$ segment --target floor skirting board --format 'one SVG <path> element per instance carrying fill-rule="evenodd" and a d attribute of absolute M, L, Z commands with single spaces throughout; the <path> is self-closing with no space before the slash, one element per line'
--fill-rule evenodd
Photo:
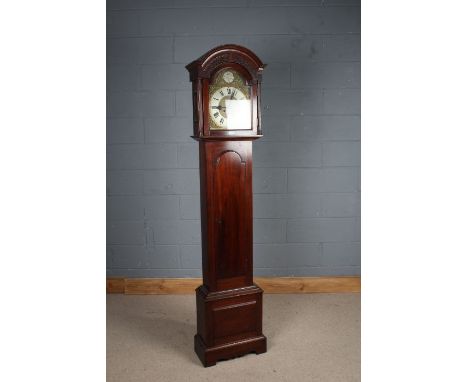
<path fill-rule="evenodd" d="M 255 277 L 254 282 L 262 288 L 265 293 L 359 293 L 361 288 L 361 280 L 359 276 L 333 276 L 331 277 Z M 107 293 L 115 293 L 135 295 L 158 294 L 193 294 L 198 286 L 202 284 L 201 278 L 135 278 L 109 277 L 106 281 L 106 287 Z"/>

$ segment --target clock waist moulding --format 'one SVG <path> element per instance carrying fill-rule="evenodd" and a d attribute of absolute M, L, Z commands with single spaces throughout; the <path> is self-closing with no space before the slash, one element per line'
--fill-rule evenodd
<path fill-rule="evenodd" d="M 258 57 L 248 49 L 235 45 L 223 45 L 211 50 L 187 66 L 192 84 L 193 106 L 193 137 L 199 144 L 203 284 L 196 289 L 197 331 L 195 338 L 195 351 L 205 367 L 215 365 L 218 360 L 227 359 L 253 352 L 258 354 L 266 352 L 266 338 L 262 332 L 262 302 L 263 290 L 253 282 L 252 141 L 261 137 L 260 86 L 264 65 Z"/>

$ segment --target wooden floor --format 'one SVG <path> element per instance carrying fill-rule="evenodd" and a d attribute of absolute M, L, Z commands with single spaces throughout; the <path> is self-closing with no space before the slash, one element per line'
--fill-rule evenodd
<path fill-rule="evenodd" d="M 107 295 L 107 382 L 188 381 L 292 381 L 347 382 L 360 381 L 360 293 L 344 294 L 286 294 L 264 295 L 264 333 L 268 339 L 268 352 L 261 355 L 250 354 L 233 360 L 219 362 L 215 367 L 203 368 L 193 350 L 193 337 L 196 331 L 195 300 L 194 295 L 163 295 L 153 296 Z"/>

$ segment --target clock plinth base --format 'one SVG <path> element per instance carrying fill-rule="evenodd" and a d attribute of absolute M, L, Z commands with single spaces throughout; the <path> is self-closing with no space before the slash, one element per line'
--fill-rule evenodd
<path fill-rule="evenodd" d="M 197 333 L 195 337 L 195 351 L 205 367 L 215 365 L 217 361 L 238 357 L 253 352 L 260 354 L 266 352 L 266 338 L 262 332 L 262 302 L 263 290 L 256 285 L 246 287 L 213 292 L 209 292 L 203 284 L 196 290 L 197 310 Z"/>
<path fill-rule="evenodd" d="M 218 361 L 230 359 L 252 353 L 260 354 L 266 352 L 266 337 L 264 336 L 255 337 L 232 343 L 208 348 L 201 338 L 201 336 L 197 334 L 194 338 L 195 346 L 195 351 L 203 365 L 206 367 L 214 366 Z"/>

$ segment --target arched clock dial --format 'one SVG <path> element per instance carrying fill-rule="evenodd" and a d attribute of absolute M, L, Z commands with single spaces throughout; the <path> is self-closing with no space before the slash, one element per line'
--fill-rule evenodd
<path fill-rule="evenodd" d="M 228 68 L 222 71 L 215 76 L 214 80 L 210 85 L 209 106 L 208 104 L 210 119 L 210 128 L 213 130 L 244 130 L 251 129 L 251 111 L 250 88 L 242 76 L 236 71 Z"/>

